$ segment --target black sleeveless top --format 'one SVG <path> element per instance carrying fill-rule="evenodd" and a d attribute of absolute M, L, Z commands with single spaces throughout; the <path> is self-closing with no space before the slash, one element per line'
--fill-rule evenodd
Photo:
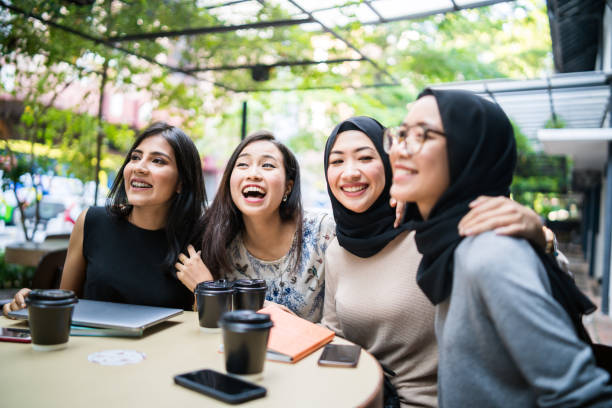
<path fill-rule="evenodd" d="M 191 310 L 194 300 L 193 294 L 174 275 L 172 268 L 163 268 L 163 261 L 168 250 L 165 231 L 161 230 L 152 231 L 139 228 L 125 220 L 112 217 L 104 207 L 91 207 L 87 212 L 84 225 L 83 254 L 87 263 L 83 296 L 87 299 L 134 304 L 179 308 Z"/>

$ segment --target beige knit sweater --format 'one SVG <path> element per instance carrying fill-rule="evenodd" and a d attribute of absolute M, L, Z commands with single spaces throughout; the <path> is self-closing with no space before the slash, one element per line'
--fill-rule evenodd
<path fill-rule="evenodd" d="M 403 406 L 437 407 L 437 348 L 434 330 L 434 308 L 416 284 L 416 273 L 421 257 L 417 250 L 413 232 L 407 231 L 399 235 L 377 254 L 368 258 L 357 257 L 339 246 L 337 239 L 332 241 L 325 254 L 325 298 L 322 324 L 330 328 L 340 336 L 360 345 L 398 375 L 391 379 L 398 391 Z"/>

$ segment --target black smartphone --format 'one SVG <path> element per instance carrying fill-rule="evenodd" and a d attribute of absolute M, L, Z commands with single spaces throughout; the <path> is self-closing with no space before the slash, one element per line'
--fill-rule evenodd
<path fill-rule="evenodd" d="M 31 341 L 30 333 L 29 329 L 13 328 L 0 328 L 0 341 L 18 342 L 25 343 L 30 343 Z"/>
<path fill-rule="evenodd" d="M 358 363 L 361 350 L 361 347 L 356 345 L 347 345 L 328 344 L 324 348 L 322 353 L 317 363 L 322 366 L 356 367 Z"/>
<path fill-rule="evenodd" d="M 228 403 L 235 404 L 266 396 L 266 389 L 260 386 L 219 372 L 209 369 L 204 369 L 174 376 L 175 383 L 185 387 Z"/>

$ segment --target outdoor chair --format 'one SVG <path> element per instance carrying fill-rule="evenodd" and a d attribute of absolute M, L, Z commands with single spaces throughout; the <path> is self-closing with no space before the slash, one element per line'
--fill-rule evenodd
<path fill-rule="evenodd" d="M 59 288 L 63 267 L 66 257 L 67 249 L 53 251 L 48 253 L 42 257 L 35 271 L 32 282 L 32 288 L 39 289 L 54 289 Z"/>

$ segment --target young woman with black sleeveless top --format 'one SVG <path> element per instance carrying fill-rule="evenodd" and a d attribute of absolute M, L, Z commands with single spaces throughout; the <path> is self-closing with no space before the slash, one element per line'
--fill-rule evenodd
<path fill-rule="evenodd" d="M 111 189 L 106 207 L 92 207 L 83 211 L 78 218 L 71 236 L 60 287 L 73 290 L 82 298 L 116 302 L 191 309 L 194 295 L 176 278 L 173 266 L 181 251 L 185 251 L 188 245 L 201 242 L 202 218 L 205 207 L 206 197 L 199 155 L 191 139 L 178 128 L 162 123 L 155 123 L 140 134 L 129 151 Z M 24 297 L 30 289 L 22 289 L 15 296 L 14 301 L 4 306 L 4 313 L 24 307 Z"/>

